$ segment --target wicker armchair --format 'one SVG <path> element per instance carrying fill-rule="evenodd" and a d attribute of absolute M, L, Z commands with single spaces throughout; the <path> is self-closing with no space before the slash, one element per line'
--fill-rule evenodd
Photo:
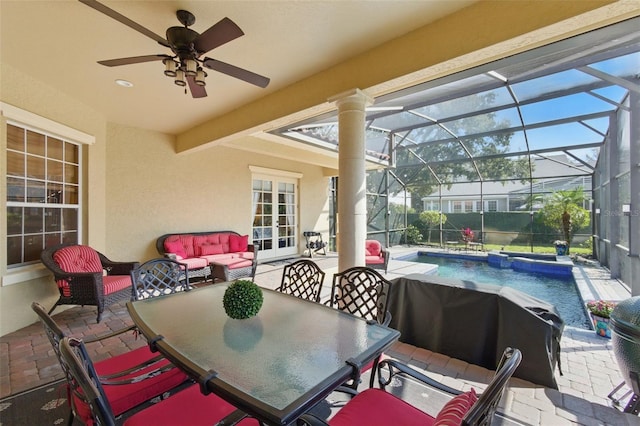
<path fill-rule="evenodd" d="M 388 250 L 382 246 L 380 242 L 376 240 L 365 240 L 365 263 L 367 267 L 377 269 L 383 270 L 387 273 L 390 254 Z"/>
<path fill-rule="evenodd" d="M 42 262 L 53 274 L 54 280 L 58 286 L 60 297 L 48 313 L 51 314 L 58 305 L 90 305 L 98 307 L 97 322 L 100 322 L 105 307 L 117 302 L 132 299 L 132 287 L 130 273 L 132 269 L 138 266 L 139 262 L 115 262 L 90 247 L 81 245 L 63 244 L 47 248 L 42 251 L 40 257 Z M 107 275 L 102 276 L 105 270 Z"/>

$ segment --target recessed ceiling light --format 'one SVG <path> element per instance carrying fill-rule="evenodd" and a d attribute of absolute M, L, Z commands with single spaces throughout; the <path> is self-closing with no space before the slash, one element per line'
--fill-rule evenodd
<path fill-rule="evenodd" d="M 128 87 L 133 87 L 133 83 L 130 82 L 126 80 L 121 79 L 117 79 L 116 81 L 115 79 L 115 83 L 120 86 L 130 88 Z"/>

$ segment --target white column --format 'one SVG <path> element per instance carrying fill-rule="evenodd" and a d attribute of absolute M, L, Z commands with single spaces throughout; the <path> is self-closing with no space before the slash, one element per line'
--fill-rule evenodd
<path fill-rule="evenodd" d="M 366 238 L 366 184 L 365 161 L 365 107 L 373 103 L 373 99 L 357 88 L 330 98 L 329 102 L 335 102 L 338 108 L 339 126 L 339 157 L 338 202 L 337 232 L 338 268 L 340 272 L 351 267 L 365 265 L 364 243 Z"/>

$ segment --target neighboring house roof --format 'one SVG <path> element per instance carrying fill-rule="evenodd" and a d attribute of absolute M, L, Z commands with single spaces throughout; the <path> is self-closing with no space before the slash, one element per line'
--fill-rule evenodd
<path fill-rule="evenodd" d="M 533 193 L 551 191 L 582 186 L 586 189 L 590 189 L 591 176 L 589 167 L 570 159 L 565 155 L 555 155 L 534 159 L 534 176 L 546 176 L 546 179 L 534 179 L 533 184 Z M 525 183 L 519 181 L 491 181 L 483 182 L 481 187 L 479 182 L 454 184 L 449 188 L 443 184 L 441 197 L 449 199 L 454 198 L 477 197 L 480 193 L 481 188 L 484 196 L 497 198 L 511 194 L 525 194 L 530 192 L 530 183 Z M 430 200 L 439 198 L 441 194 L 437 191 L 422 199 Z"/>

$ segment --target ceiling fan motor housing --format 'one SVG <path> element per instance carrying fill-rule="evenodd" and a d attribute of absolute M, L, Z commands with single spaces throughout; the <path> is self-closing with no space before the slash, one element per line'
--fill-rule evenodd
<path fill-rule="evenodd" d="M 176 55 L 182 59 L 194 59 L 199 56 L 194 46 L 195 41 L 199 35 L 196 31 L 183 27 L 174 26 L 167 29 L 166 34 L 167 40 L 168 40 L 172 50 Z"/>

